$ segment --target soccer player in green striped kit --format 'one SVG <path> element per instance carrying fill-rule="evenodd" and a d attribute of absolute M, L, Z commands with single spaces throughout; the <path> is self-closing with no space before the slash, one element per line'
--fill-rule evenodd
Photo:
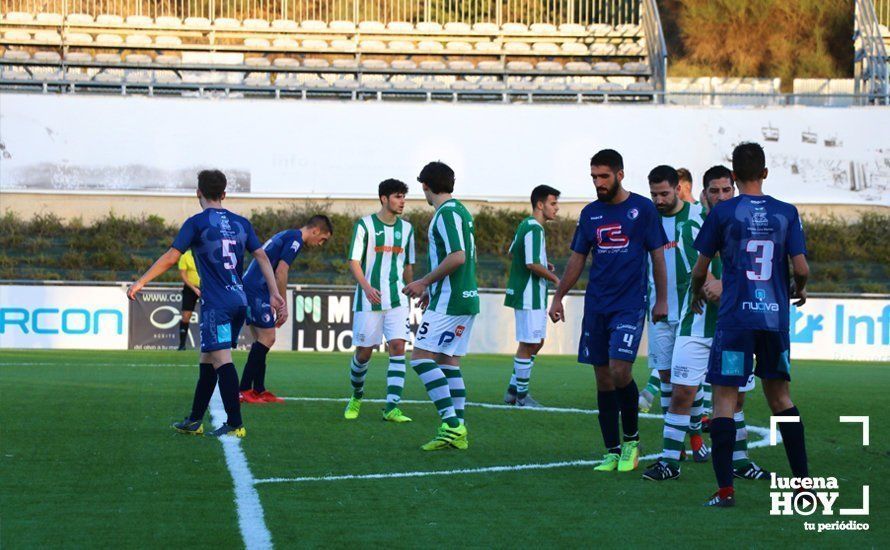
<path fill-rule="evenodd" d="M 512 259 L 504 305 L 515 309 L 515 332 L 518 345 L 514 359 L 513 372 L 504 401 L 511 405 L 535 407 L 539 405 L 529 394 L 529 383 L 535 356 L 543 346 L 547 327 L 547 281 L 559 286 L 559 278 L 553 272 L 553 266 L 548 262 L 545 243 L 544 224 L 555 219 L 559 209 L 558 202 L 560 191 L 546 185 L 539 185 L 531 192 L 532 215 L 526 218 L 519 224 L 510 248 Z"/>
<path fill-rule="evenodd" d="M 354 226 L 349 252 L 349 270 L 357 282 L 353 305 L 353 342 L 357 349 L 351 360 L 350 375 L 353 392 L 343 415 L 348 420 L 358 419 L 364 390 L 365 377 L 373 350 L 380 346 L 384 337 L 388 343 L 390 359 L 387 374 L 387 391 L 386 406 L 383 412 L 383 420 L 398 423 L 411 422 L 398 407 L 404 386 L 406 368 L 405 355 L 406 342 L 410 336 L 409 319 L 409 298 L 402 294 L 403 285 L 412 281 L 415 258 L 414 233 L 412 225 L 399 217 L 403 213 L 408 186 L 399 180 L 387 179 L 378 185 L 378 194 L 381 205 L 379 212 L 360 218 Z"/>
<path fill-rule="evenodd" d="M 661 409 L 667 414 L 672 398 L 672 382 L 671 378 L 672 362 L 682 306 L 688 291 L 692 266 L 696 254 L 692 246 L 694 236 L 705 220 L 702 206 L 681 200 L 679 190 L 679 173 L 672 166 L 662 165 L 652 169 L 648 176 L 651 198 L 658 211 L 662 226 L 668 238 L 664 253 L 667 271 L 668 295 L 668 315 L 666 319 L 656 323 L 650 320 L 648 324 L 648 359 L 650 368 L 657 372 L 660 379 Z M 704 462 L 708 460 L 710 452 L 701 435 L 702 427 L 703 390 L 699 388 L 692 409 L 692 418 L 689 432 L 695 462 Z M 649 271 L 649 300 L 655 301 L 655 292 L 651 261 Z M 647 391 L 640 395 L 641 410 L 648 411 L 651 403 L 644 402 Z M 682 235 L 689 230 L 693 231 L 691 240 L 683 241 Z M 692 264 L 686 260 L 693 258 Z"/>
<path fill-rule="evenodd" d="M 427 202 L 436 209 L 428 230 L 430 272 L 422 278 L 407 285 L 402 292 L 413 298 L 420 298 L 425 311 L 416 335 L 411 364 L 423 383 L 442 420 L 435 439 L 422 446 L 422 450 L 431 451 L 453 448 L 463 450 L 468 448 L 467 429 L 464 423 L 464 410 L 466 391 L 460 368 L 460 358 L 466 354 L 475 316 L 479 313 L 479 299 L 476 278 L 476 253 L 473 217 L 461 203 L 452 197 L 455 180 L 453 169 L 441 162 L 431 162 L 424 167 L 417 179 L 422 185 Z"/>

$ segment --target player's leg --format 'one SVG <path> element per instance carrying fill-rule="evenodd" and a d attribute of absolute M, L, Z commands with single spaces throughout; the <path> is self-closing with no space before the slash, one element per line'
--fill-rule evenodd
<path fill-rule="evenodd" d="M 189 325 L 193 311 L 183 309 L 181 319 L 179 326 L 179 343 L 178 350 L 182 351 L 186 349 L 186 340 L 188 336 Z"/>
<path fill-rule="evenodd" d="M 181 433 L 200 435 L 204 433 L 202 422 L 207 410 L 212 395 L 217 383 L 217 375 L 213 365 L 210 361 L 209 354 L 201 353 L 199 363 L 199 374 L 194 393 L 191 412 L 184 420 L 173 425 L 174 429 Z"/>
<path fill-rule="evenodd" d="M 619 472 L 629 472 L 637 467 L 639 459 L 639 390 L 633 378 L 632 369 L 635 360 L 643 330 L 645 315 L 643 310 L 636 311 L 623 311 L 611 315 L 608 324 L 610 334 L 609 343 L 609 363 L 619 404 L 623 437 L 620 460 L 617 468 Z M 672 350 L 673 339 L 671 339 L 670 353 Z M 669 371 L 665 376 L 669 379 Z"/>
<path fill-rule="evenodd" d="M 703 436 L 704 398 L 703 382 L 701 382 L 696 389 L 690 411 L 689 433 L 690 437 L 690 446 L 693 452 L 693 460 L 696 462 L 706 462 L 710 456 L 710 450 L 704 442 Z M 707 363 L 707 357 L 705 357 L 705 371 Z M 705 373 L 703 370 L 702 377 L 703 381 Z"/>
<path fill-rule="evenodd" d="M 246 307 L 238 307 L 228 310 L 217 310 L 215 315 L 216 329 L 216 335 L 215 342 L 207 348 L 210 361 L 216 371 L 219 390 L 227 416 L 226 422 L 219 428 L 207 434 L 213 436 L 232 435 L 243 438 L 246 434 L 241 415 L 239 395 L 239 383 L 237 371 L 232 361 L 232 350 L 237 344 L 239 333 L 245 321 L 246 313 Z M 202 334 L 202 351 L 203 349 L 203 332 Z"/>
<path fill-rule="evenodd" d="M 459 316 L 453 320 L 455 338 L 449 342 L 444 342 L 437 355 L 436 360 L 446 377 L 456 414 L 463 424 L 466 398 L 466 389 L 460 366 L 462 357 L 466 355 L 475 316 Z M 460 448 L 466 448 L 465 444 Z"/>
<path fill-rule="evenodd" d="M 389 340 L 388 344 L 389 348 L 389 363 L 387 371 L 387 378 L 386 405 L 383 412 L 383 419 L 387 421 L 398 423 L 410 422 L 411 418 L 405 416 L 399 407 L 399 405 L 404 387 L 406 370 L 405 353 L 406 339 L 397 339 Z"/>
<path fill-rule="evenodd" d="M 257 288 L 247 286 L 245 290 L 248 305 L 246 317 L 246 321 L 254 340 L 243 369 L 239 386 L 240 399 L 244 402 L 255 403 L 263 403 L 267 402 L 266 398 L 260 397 L 260 393 L 265 390 L 264 384 L 260 384 L 261 392 L 257 390 L 257 378 L 262 375 L 264 379 L 266 356 L 275 340 L 275 323 L 269 295 L 265 287 Z"/>
<path fill-rule="evenodd" d="M 713 405 L 712 400 L 712 386 L 707 382 L 703 382 L 702 387 L 702 395 L 703 399 L 702 408 L 702 428 L 704 432 L 709 432 L 710 428 L 710 418 L 712 414 Z"/>
<path fill-rule="evenodd" d="M 528 397 L 530 378 L 535 356 L 541 350 L 546 333 L 547 319 L 545 310 L 515 310 L 516 339 L 518 343 L 517 352 L 514 358 L 513 373 L 505 399 L 505 403 L 523 406 L 534 406 L 538 403 Z"/>
<path fill-rule="evenodd" d="M 530 382 L 536 356 L 540 351 L 544 344 L 543 339 L 539 342 L 530 344 L 525 342 L 519 345 L 525 348 L 521 351 L 528 354 L 529 358 L 529 362 L 527 372 L 522 372 L 525 376 L 517 377 L 517 398 L 516 405 L 526 407 L 539 407 L 540 405 L 530 394 Z"/>
<path fill-rule="evenodd" d="M 353 339 L 356 349 L 350 360 L 349 370 L 352 389 L 352 394 L 344 411 L 344 418 L 350 420 L 358 418 L 364 393 L 364 384 L 370 360 L 374 349 L 380 346 L 383 340 L 384 312 L 380 311 L 363 311 L 354 313 L 353 322 Z"/>
<path fill-rule="evenodd" d="M 650 367 L 650 377 L 646 387 L 640 394 L 640 398 L 638 402 L 638 409 L 645 413 L 650 411 L 655 395 L 660 393 L 661 397 L 660 402 L 662 412 L 666 412 L 670 404 L 672 388 L 670 378 L 671 358 L 673 351 L 675 336 L 675 327 L 668 322 L 664 321 L 656 323 L 648 323 L 648 363 Z M 658 391 L 652 391 L 648 385 L 653 383 L 653 375 L 657 377 Z"/>
<path fill-rule="evenodd" d="M 660 394 L 661 382 L 657 369 L 651 368 L 650 370 L 650 374 L 645 387 L 640 393 L 639 408 L 641 412 L 648 413 L 656 397 Z"/>
<path fill-rule="evenodd" d="M 267 355 L 270 349 L 274 346 L 276 339 L 276 329 L 274 326 L 269 328 L 259 327 L 252 327 L 255 337 L 255 341 L 252 345 L 247 361 L 254 364 L 252 387 L 255 396 L 263 402 L 268 403 L 276 402 L 283 403 L 283 399 L 279 398 L 265 388 L 265 379 L 267 367 Z M 245 386 L 242 381 L 241 387 Z"/>
<path fill-rule="evenodd" d="M 617 469 L 621 449 L 619 431 L 620 406 L 612 375 L 609 366 L 609 334 L 606 315 L 602 314 L 585 312 L 582 322 L 578 356 L 578 363 L 593 365 L 597 389 L 597 416 L 605 449 L 605 453 L 601 464 L 595 467 L 594 471 L 613 471 Z"/>
<path fill-rule="evenodd" d="M 712 462 L 719 490 L 704 505 L 722 507 L 735 505 L 734 495 L 732 458 L 736 437 L 736 429 L 734 419 L 735 408 L 738 398 L 739 388 L 744 386 L 753 370 L 754 338 L 752 331 L 718 329 L 714 338 L 706 381 L 712 385 L 713 395 L 713 413 L 710 430 L 712 445 Z"/>
<path fill-rule="evenodd" d="M 789 336 L 787 332 L 771 332 L 761 331 L 756 345 L 757 363 L 756 374 L 761 378 L 767 403 L 774 416 L 799 418 L 797 422 L 780 422 L 779 427 L 788 460 L 794 477 L 802 478 L 809 477 L 803 420 L 799 411 L 790 398 L 790 377 Z"/>
<path fill-rule="evenodd" d="M 733 454 L 733 462 L 734 474 L 736 478 L 745 479 L 768 479 L 770 473 L 751 461 L 748 455 L 747 442 L 747 431 L 744 413 L 744 407 L 745 397 L 748 392 L 753 390 L 755 385 L 755 376 L 751 375 L 747 384 L 744 388 L 740 389 L 735 411 L 734 418 L 736 429 L 736 441 Z"/>
<path fill-rule="evenodd" d="M 383 420 L 399 423 L 409 422 L 412 420 L 403 414 L 399 407 L 405 382 L 406 367 L 405 354 L 406 343 L 410 336 L 409 309 L 406 305 L 386 311 L 384 315 L 383 332 L 389 348 L 389 363 L 387 371 L 387 390 L 386 404 L 383 414 Z"/>

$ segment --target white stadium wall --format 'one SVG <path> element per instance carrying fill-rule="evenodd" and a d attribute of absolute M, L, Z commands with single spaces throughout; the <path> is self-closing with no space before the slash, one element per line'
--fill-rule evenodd
<path fill-rule="evenodd" d="M 592 196 L 587 161 L 595 150 L 606 147 L 618 149 L 625 157 L 628 188 L 646 194 L 646 173 L 658 163 L 689 167 L 696 176 L 715 163 L 725 163 L 735 143 L 751 139 L 765 144 L 770 172 L 767 189 L 783 199 L 800 204 L 890 204 L 890 109 L 791 107 L 761 108 L 675 107 L 651 105 L 583 105 L 571 106 L 373 102 L 165 99 L 130 97 L 0 94 L 0 192 L 60 191 L 114 193 L 193 194 L 195 172 L 202 167 L 219 167 L 228 173 L 233 194 L 243 196 L 337 198 L 372 197 L 375 183 L 392 176 L 412 183 L 424 162 L 441 158 L 457 171 L 457 195 L 468 198 L 524 201 L 530 187 L 544 182 L 558 187 L 566 200 L 587 200 Z M 416 184 L 410 196 L 421 197 Z"/>
<path fill-rule="evenodd" d="M 67 349 L 131 349 L 174 348 L 178 344 L 174 320 L 178 314 L 178 289 L 172 287 L 156 288 L 152 297 L 133 304 L 127 300 L 123 286 L 0 285 L 0 348 Z M 890 299 L 825 299 L 813 298 L 801 310 L 791 309 L 791 356 L 798 359 L 890 361 Z M 274 350 L 323 351 L 351 351 L 352 290 L 298 286 L 288 290 L 291 318 L 280 331 Z M 469 353 L 515 353 L 513 310 L 503 307 L 503 292 L 481 292 L 481 312 L 474 325 Z M 583 295 L 571 295 L 565 302 L 568 322 L 548 325 L 547 343 L 541 354 L 576 355 L 583 307 Z M 412 324 L 415 329 L 422 313 L 416 307 L 412 311 Z M 640 356 L 646 356 L 645 338 L 640 348 Z M 241 339 L 242 347 L 248 344 L 249 339 Z"/>

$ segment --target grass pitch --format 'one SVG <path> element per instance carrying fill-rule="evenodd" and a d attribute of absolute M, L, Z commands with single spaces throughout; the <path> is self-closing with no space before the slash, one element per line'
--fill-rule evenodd
<path fill-rule="evenodd" d="M 684 463 L 680 480 L 658 483 L 643 481 L 639 474 L 597 473 L 588 466 L 392 478 L 291 481 L 255 484 L 269 533 L 275 546 L 501 547 L 516 546 L 573 547 L 621 544 L 632 547 L 676 545 L 878 547 L 886 540 L 890 451 L 885 422 L 890 411 L 890 365 L 799 361 L 794 364 L 793 398 L 804 416 L 812 475 L 835 476 L 841 486 L 837 507 L 859 508 L 863 483 L 870 486 L 870 516 L 770 516 L 769 481 L 736 480 L 738 506 L 730 510 L 705 509 L 701 505 L 714 489 L 712 465 Z M 0 356 L 0 465 L 0 547 L 238 547 L 243 545 L 231 474 L 219 441 L 175 434 L 168 426 L 189 412 L 197 369 L 193 352 L 71 352 L 1 351 Z M 603 449 L 595 415 L 467 407 L 470 450 L 423 453 L 418 447 L 433 436 L 439 420 L 417 377 L 409 369 L 404 399 L 425 401 L 401 407 L 415 422 L 399 425 L 381 422 L 378 403 L 365 402 L 357 422 L 342 419 L 343 402 L 294 400 L 281 404 L 244 406 L 247 436 L 240 444 L 255 479 L 433 472 L 599 459 Z M 346 398 L 350 393 L 347 354 L 271 353 L 266 385 L 283 397 Z M 568 357 L 539 357 L 532 376 L 532 394 L 544 405 L 562 408 L 596 409 L 594 374 Z M 500 404 L 512 365 L 509 356 L 470 355 L 464 368 L 470 402 Z M 870 523 L 869 532 L 805 532 L 803 521 L 826 522 L 851 520 Z M 789 474 L 782 446 L 752 449 L 751 458 L 767 469 Z M 386 358 L 375 354 L 366 383 L 366 399 L 384 397 Z M 661 447 L 661 420 L 641 419 L 643 454 L 657 453 Z M 768 427 L 768 414 L 759 386 L 746 405 L 747 424 Z M 859 425 L 838 423 L 839 415 L 871 416 L 871 445 L 863 448 Z M 642 359 L 634 372 L 641 388 L 649 374 Z M 239 373 L 246 354 L 235 353 Z"/>

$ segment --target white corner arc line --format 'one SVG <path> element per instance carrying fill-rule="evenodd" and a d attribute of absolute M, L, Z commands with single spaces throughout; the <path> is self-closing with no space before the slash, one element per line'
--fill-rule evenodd
<path fill-rule="evenodd" d="M 380 480 L 419 477 L 442 476 L 489 473 L 497 473 L 593 466 L 601 463 L 602 459 L 592 460 L 576 460 L 541 463 L 532 463 L 512 465 L 500 465 L 484 467 L 461 469 L 401 472 L 290 477 L 279 477 L 256 479 L 254 484 L 295 483 L 359 480 Z M 468 402 L 467 406 L 492 409 L 508 409 L 514 411 L 572 413 L 576 414 L 595 415 L 599 411 L 592 409 L 549 407 L 521 408 L 504 404 L 499 404 Z M 763 427 L 748 425 L 748 432 L 758 434 L 762 438 L 748 444 L 748 449 L 765 447 L 769 445 L 770 430 Z M 292 401 L 325 402 L 347 402 L 349 398 L 311 397 L 284 397 L 284 399 Z M 640 457 L 640 460 L 651 460 L 660 458 L 662 453 L 654 453 Z M 401 400 L 402 404 L 428 404 L 428 401 L 418 400 Z M 640 413 L 640 417 L 660 419 L 662 415 Z M 374 403 L 386 403 L 385 399 L 364 399 L 363 401 Z"/>
<path fill-rule="evenodd" d="M 228 436 L 224 436 L 219 438 L 223 448 L 228 469 L 233 480 L 236 509 L 240 531 L 245 547 L 249 550 L 264 550 L 273 548 L 271 534 L 265 522 L 264 513 L 255 485 L 256 481 L 250 469 L 239 438 Z M 225 422 L 226 415 L 218 387 L 214 390 L 209 409 L 211 422 L 216 429 Z"/>

